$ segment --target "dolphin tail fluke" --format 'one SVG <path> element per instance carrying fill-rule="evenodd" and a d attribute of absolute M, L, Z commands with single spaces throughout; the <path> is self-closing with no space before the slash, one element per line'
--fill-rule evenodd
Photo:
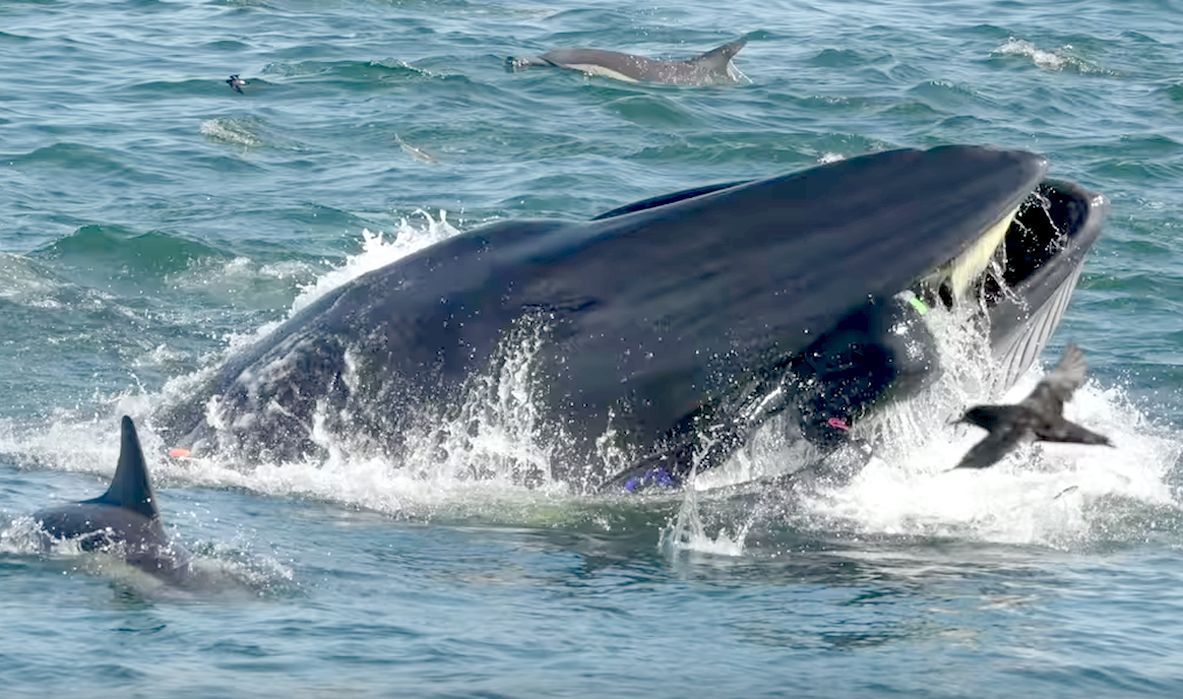
<path fill-rule="evenodd" d="M 694 63 L 707 66 L 713 70 L 725 71 L 733 58 L 747 43 L 747 38 L 741 38 L 722 45 L 704 53 L 693 60 Z"/>
<path fill-rule="evenodd" d="M 124 416 L 121 422 L 121 450 L 115 474 L 105 495 L 86 502 L 94 504 L 103 504 L 133 511 L 149 519 L 159 519 L 159 512 L 135 426 L 130 417 Z"/>

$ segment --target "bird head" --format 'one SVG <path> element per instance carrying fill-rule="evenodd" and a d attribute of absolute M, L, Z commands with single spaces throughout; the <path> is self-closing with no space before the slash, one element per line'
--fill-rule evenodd
<path fill-rule="evenodd" d="M 972 424 L 987 429 L 996 422 L 994 413 L 989 410 L 987 406 L 974 406 L 969 409 L 958 419 L 953 422 L 953 424 Z"/>

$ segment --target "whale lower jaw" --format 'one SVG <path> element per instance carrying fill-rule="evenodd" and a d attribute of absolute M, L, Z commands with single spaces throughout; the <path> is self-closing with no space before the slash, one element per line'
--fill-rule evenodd
<path fill-rule="evenodd" d="M 1071 299 L 1082 270 L 1082 266 L 1076 266 L 1069 276 L 1058 287 L 1051 298 L 1037 309 L 1021 324 L 995 343 L 994 355 L 999 368 L 996 377 L 996 389 L 1004 390 L 1012 385 L 1034 364 L 1063 318 Z"/>
<path fill-rule="evenodd" d="M 1033 365 L 1064 317 L 1083 269 L 1085 256 L 1099 235 L 1108 210 L 1108 199 L 1075 184 L 1056 180 L 1045 180 L 1032 195 L 1038 202 L 1038 209 L 1032 206 L 1022 211 L 1004 242 L 1005 246 L 996 257 L 1003 269 L 1005 291 L 991 279 L 985 280 L 981 291 L 989 306 L 990 340 L 998 367 L 995 390 L 1006 390 Z"/>

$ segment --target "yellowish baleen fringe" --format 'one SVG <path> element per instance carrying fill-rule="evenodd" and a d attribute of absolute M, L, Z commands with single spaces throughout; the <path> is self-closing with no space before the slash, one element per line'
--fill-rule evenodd
<path fill-rule="evenodd" d="M 1006 234 L 1018 211 L 1018 206 L 989 229 L 956 258 L 936 270 L 929 278 L 933 284 L 933 288 L 937 288 L 943 281 L 948 280 L 954 298 L 960 300 L 973 282 L 984 272 L 995 252 L 1004 239 Z"/>

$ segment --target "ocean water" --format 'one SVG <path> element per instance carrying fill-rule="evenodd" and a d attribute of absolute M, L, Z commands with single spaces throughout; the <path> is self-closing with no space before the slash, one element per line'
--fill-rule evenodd
<path fill-rule="evenodd" d="M 1183 241 L 1183 4 L 1175 0 L 781 2 L 647 4 L 452 0 L 2 0 L 0 13 L 0 467 L 0 694 L 7 696 L 783 696 L 842 697 L 1171 696 L 1183 695 L 1183 492 Z M 333 447 L 326 461 L 282 464 L 167 459 L 148 416 L 226 356 L 335 285 L 460 231 L 518 216 L 585 217 L 639 198 L 709 182 L 773 175 L 871 151 L 956 142 L 989 143 L 1047 153 L 1053 173 L 1107 194 L 1113 209 L 1045 363 L 1070 339 L 1085 347 L 1093 372 L 1068 414 L 1114 438 L 1117 449 L 1031 448 L 988 472 L 943 474 L 977 435 L 924 421 L 932 404 L 909 406 L 888 418 L 891 444 L 853 481 L 796 492 L 748 485 L 636 499 L 575 497 L 558 481 L 528 490 L 500 477 L 473 482 L 428 458 L 416 471 Z M 207 584 L 195 589 L 166 586 L 110 558 L 38 545 L 28 513 L 46 504 L 98 495 L 114 468 L 120 414 L 138 416 L 169 531 L 195 553 Z M 701 52 L 742 34 L 751 40 L 736 61 L 749 84 L 689 89 L 628 84 L 554 70 L 506 73 L 504 56 L 579 44 L 671 57 Z M 530 405 L 504 404 L 475 458 L 537 457 Z M 740 475 L 793 458 L 772 443 L 757 443 L 731 471 Z M 982 397 L 958 383 L 926 398 L 946 410 Z M 242 95 L 222 82 L 233 72 L 249 81 Z M 1011 392 L 1019 396 L 1039 378 L 1036 370 Z"/>

